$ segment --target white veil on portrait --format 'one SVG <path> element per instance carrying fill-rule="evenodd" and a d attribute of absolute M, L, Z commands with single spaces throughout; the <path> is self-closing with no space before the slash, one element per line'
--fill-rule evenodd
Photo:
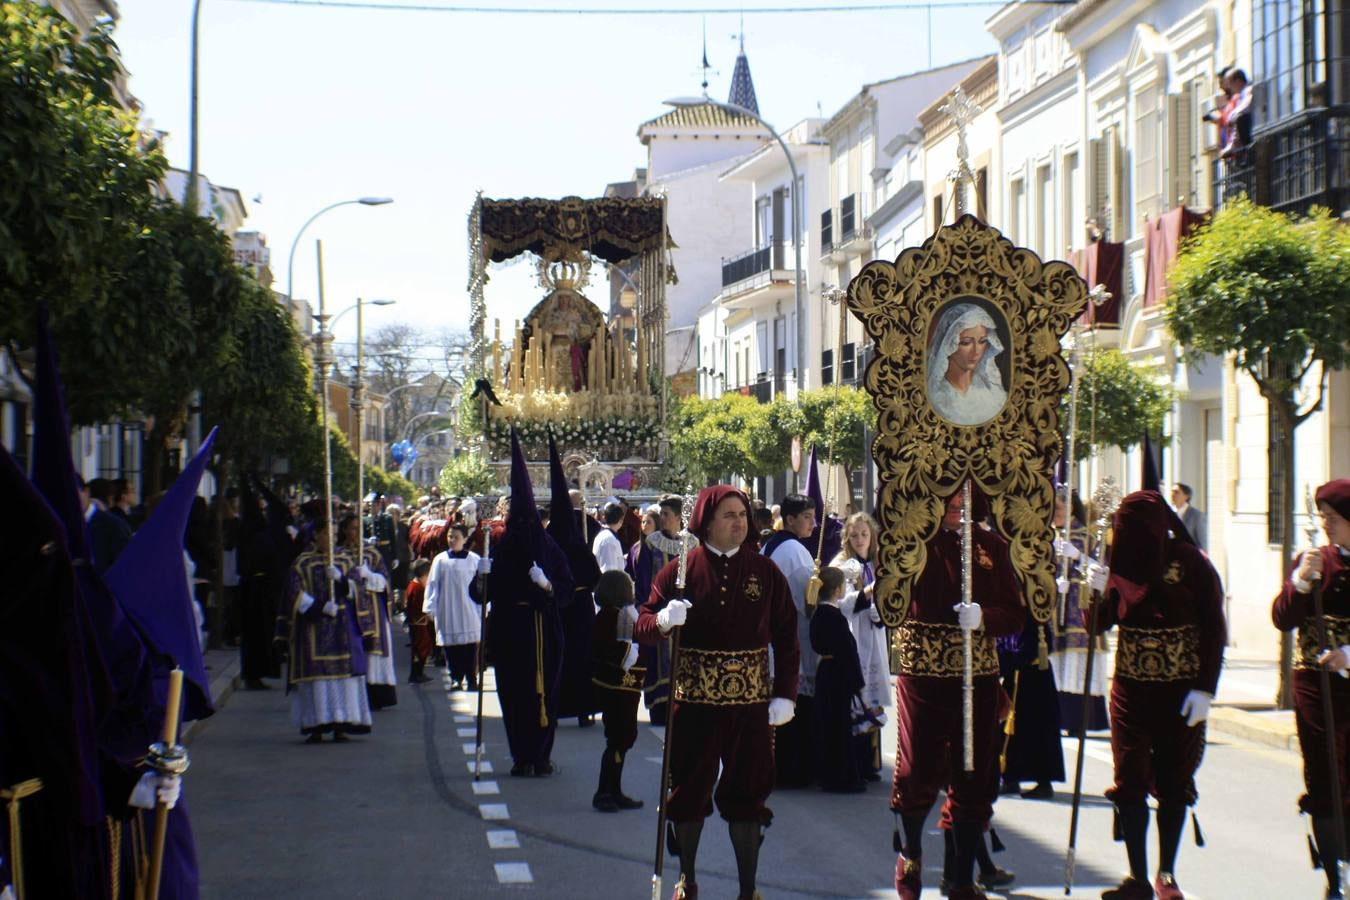
<path fill-rule="evenodd" d="M 995 359 L 1005 351 L 994 319 L 986 309 L 976 303 L 956 303 L 943 312 L 939 318 L 926 354 L 928 397 L 941 413 L 959 424 L 979 424 L 989 420 L 1001 410 L 1006 400 L 1006 391 Z M 957 350 L 961 331 L 978 326 L 986 327 L 989 349 L 980 360 L 968 392 L 963 397 L 946 379 L 950 356 Z"/>

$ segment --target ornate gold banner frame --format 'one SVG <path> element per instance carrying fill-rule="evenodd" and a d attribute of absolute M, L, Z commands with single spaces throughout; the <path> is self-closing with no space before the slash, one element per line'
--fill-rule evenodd
<path fill-rule="evenodd" d="M 876 352 L 865 373 L 865 386 L 880 414 L 871 452 L 878 468 L 879 560 L 877 599 L 885 623 L 895 627 L 906 617 L 911 590 L 926 564 L 926 544 L 937 532 L 946 501 L 969 478 L 989 498 L 994 524 L 1010 544 L 1011 559 L 1035 620 L 1049 622 L 1057 601 L 1052 545 L 1053 475 L 1063 445 L 1058 407 L 1071 375 L 1061 352 L 1061 339 L 1088 304 L 1088 287 L 1067 262 L 1043 263 L 1032 250 L 1015 246 L 996 229 L 966 214 L 918 247 L 904 250 L 895 262 L 872 261 L 849 283 L 847 304 L 875 343 Z"/>

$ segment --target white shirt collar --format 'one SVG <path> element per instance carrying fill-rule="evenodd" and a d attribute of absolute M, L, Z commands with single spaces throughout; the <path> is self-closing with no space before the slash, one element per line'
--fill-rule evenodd
<path fill-rule="evenodd" d="M 739 551 L 740 547 L 738 546 L 728 551 L 722 551 L 715 548 L 705 542 L 704 547 L 713 554 L 720 557 L 729 558 L 733 557 Z"/>

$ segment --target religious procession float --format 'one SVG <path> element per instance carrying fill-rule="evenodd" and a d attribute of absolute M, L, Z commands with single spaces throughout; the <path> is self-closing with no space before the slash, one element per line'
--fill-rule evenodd
<path fill-rule="evenodd" d="M 593 496 L 615 490 L 638 492 L 653 489 L 653 477 L 666 455 L 665 286 L 673 277 L 668 250 L 664 197 L 493 200 L 479 196 L 470 214 L 470 371 L 485 373 L 499 404 L 469 404 L 465 409 L 479 434 L 485 433 L 489 462 L 505 485 L 509 462 L 510 431 L 514 426 L 537 484 L 547 484 L 548 435 L 557 440 L 566 473 Z M 524 318 L 504 326 L 500 318 L 493 319 L 490 338 L 485 290 L 489 266 L 527 255 L 533 256 L 543 297 Z M 623 286 L 600 306 L 584 293 L 589 287 L 611 295 L 611 285 L 596 278 L 600 272 Z M 488 410 L 485 429 L 480 415 L 483 408 Z"/>

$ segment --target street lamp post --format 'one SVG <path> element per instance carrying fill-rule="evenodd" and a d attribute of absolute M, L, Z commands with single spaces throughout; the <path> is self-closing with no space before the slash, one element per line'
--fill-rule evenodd
<path fill-rule="evenodd" d="M 352 390 L 350 394 L 350 405 L 353 412 L 356 438 L 355 447 L 358 464 L 358 513 L 360 517 L 363 541 L 365 536 L 364 496 L 363 417 L 365 405 L 365 386 L 363 376 L 363 309 L 366 301 L 359 297 L 355 306 L 357 313 L 357 353 Z M 370 305 L 385 306 L 393 305 L 396 301 L 387 299 L 369 301 Z"/>
<path fill-rule="evenodd" d="M 361 197 L 361 198 L 342 201 L 337 202 L 323 208 L 314 214 L 303 224 L 293 240 L 288 257 L 287 303 L 292 303 L 294 299 L 293 294 L 293 268 L 294 258 L 300 238 L 308 227 L 318 218 L 328 211 L 342 206 L 357 204 L 368 206 L 377 206 L 389 204 L 393 202 L 392 198 L 384 197 Z"/>
<path fill-rule="evenodd" d="M 795 301 L 797 321 L 797 351 L 796 355 L 797 383 L 799 392 L 807 388 L 806 347 L 806 318 L 803 282 L 801 232 L 802 215 L 800 194 L 803 187 L 793 155 L 777 131 L 756 113 L 739 105 L 715 100 L 706 96 L 696 97 L 679 97 L 664 101 L 666 105 L 679 108 L 713 105 L 725 111 L 752 119 L 767 130 L 777 142 L 785 155 L 792 178 L 792 233 L 794 253 L 794 267 Z"/>

